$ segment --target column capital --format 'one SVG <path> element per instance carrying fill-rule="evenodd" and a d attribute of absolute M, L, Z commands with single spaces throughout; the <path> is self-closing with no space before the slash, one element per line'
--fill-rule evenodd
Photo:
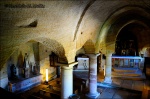
<path fill-rule="evenodd" d="M 112 55 L 112 53 L 108 53 L 107 52 L 106 57 L 111 57 Z"/>
<path fill-rule="evenodd" d="M 77 64 L 79 63 L 77 62 L 74 62 L 70 63 L 63 63 L 65 64 L 61 63 L 56 63 L 56 65 L 57 65 L 65 67 L 71 67 L 72 65 L 72 67 Z"/>
<path fill-rule="evenodd" d="M 73 63 L 63 64 L 56 64 L 58 65 L 63 69 L 72 69 L 74 65 L 78 64 L 78 62 L 71 62 Z"/>
<path fill-rule="evenodd" d="M 92 54 L 86 54 L 87 56 L 95 58 L 93 57 L 96 57 L 100 55 L 100 53 L 94 53 Z"/>
<path fill-rule="evenodd" d="M 73 62 L 68 64 L 69 66 L 73 66 L 79 63 L 77 62 Z"/>

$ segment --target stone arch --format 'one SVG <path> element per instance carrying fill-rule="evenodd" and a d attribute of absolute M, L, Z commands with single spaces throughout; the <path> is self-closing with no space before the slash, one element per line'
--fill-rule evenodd
<path fill-rule="evenodd" d="M 76 38 L 76 36 L 81 23 L 84 16 L 86 12 L 86 10 L 87 12 L 90 7 L 96 0 L 93 0 L 89 1 L 89 2 L 85 7 L 78 21 L 74 35 L 74 37 L 73 42 Z"/>
<path fill-rule="evenodd" d="M 89 57 L 85 54 L 91 54 L 95 53 L 95 46 L 94 42 L 90 39 L 88 39 L 81 48 L 76 51 L 75 61 L 77 61 L 77 58 L 80 57 Z M 76 64 L 75 69 L 77 66 Z"/>
<path fill-rule="evenodd" d="M 137 6 L 126 6 L 124 7 L 123 7 L 119 9 L 110 15 L 104 23 L 100 31 L 96 44 L 96 52 L 100 52 L 99 51 L 101 47 L 101 51 L 104 53 L 114 52 L 115 48 L 115 44 L 116 38 L 121 29 L 123 28 L 127 25 L 133 23 L 137 23 L 142 25 L 147 28 L 148 27 L 150 27 L 150 24 L 147 22 L 150 21 L 150 15 L 147 11 L 147 10 L 141 7 Z"/>
<path fill-rule="evenodd" d="M 144 57 L 150 57 L 150 47 L 146 47 L 145 49 L 144 47 Z"/>
<path fill-rule="evenodd" d="M 45 46 L 50 50 L 53 52 L 59 57 L 60 61 L 65 62 L 67 62 L 67 59 L 65 55 L 65 50 L 62 44 L 61 44 L 55 40 L 49 39 L 50 38 L 39 37 L 41 38 L 36 38 L 32 40 L 40 43 Z"/>
<path fill-rule="evenodd" d="M 90 39 L 88 40 L 87 40 L 83 46 L 84 50 L 86 54 L 93 53 L 95 53 L 95 46 L 94 42 Z"/>
<path fill-rule="evenodd" d="M 32 42 L 30 41 L 34 42 L 32 41 L 38 42 L 44 45 L 45 46 L 46 46 L 56 54 L 59 56 L 60 60 L 61 61 L 66 63 L 67 61 L 67 59 L 65 55 L 65 51 L 63 45 L 58 42 L 55 40 L 53 40 L 48 38 L 42 37 L 38 37 L 40 38 L 31 39 L 27 41 L 22 43 L 19 45 L 12 48 L 7 49 L 7 51 L 5 50 L 4 49 L 2 54 L 1 52 L 1 56 L 4 56 L 4 58 L 1 58 L 0 69 L 0 71 L 3 67 L 3 66 L 12 54 L 18 49 L 20 45 L 26 44 L 28 42 Z"/>
<path fill-rule="evenodd" d="M 94 42 L 90 39 L 88 39 L 81 48 L 76 51 L 76 55 L 79 56 L 77 55 L 81 55 L 93 53 L 95 52 L 95 46 Z"/>
<path fill-rule="evenodd" d="M 2 50 L 0 54 L 1 56 L 2 57 L 4 58 L 0 58 L 0 70 L 1 70 L 6 62 L 9 58 L 15 51 L 17 48 L 18 47 L 13 47 L 15 48 L 10 48 L 6 50 L 7 49 Z"/>

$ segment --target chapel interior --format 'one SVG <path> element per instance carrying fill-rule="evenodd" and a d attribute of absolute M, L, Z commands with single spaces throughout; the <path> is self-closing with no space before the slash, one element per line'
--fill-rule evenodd
<path fill-rule="evenodd" d="M 4 0 L 0 2 L 0 97 L 20 99 L 150 99 L 150 0 L 40 0 L 36 1 L 32 0 Z"/>

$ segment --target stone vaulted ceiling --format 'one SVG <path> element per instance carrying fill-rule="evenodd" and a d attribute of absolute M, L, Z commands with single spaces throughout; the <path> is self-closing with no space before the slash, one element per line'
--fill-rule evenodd
<path fill-rule="evenodd" d="M 25 43 L 31 40 L 35 40 L 39 42 L 44 42 L 48 41 L 47 47 L 53 46 L 52 49 L 57 53 L 62 56 L 67 58 L 68 62 L 73 62 L 77 51 L 82 48 L 84 44 L 88 45 L 86 42 L 91 39 L 94 45 L 92 45 L 95 51 L 92 53 L 96 53 L 100 50 L 105 53 L 110 50 L 113 50 L 114 46 L 114 42 L 117 34 L 124 25 L 129 23 L 133 21 L 134 17 L 130 18 L 132 14 L 131 13 L 135 11 L 140 11 L 134 16 L 139 15 L 142 17 L 137 17 L 134 21 L 138 20 L 144 24 L 148 27 L 146 31 L 146 38 L 149 38 L 149 24 L 146 24 L 146 21 L 149 21 L 150 4 L 149 0 L 90 0 L 48 0 L 31 1 L 17 0 L 14 1 L 8 0 L 0 2 L 0 61 L 0 66 L 1 68 L 10 56 L 20 45 Z M 120 27 L 118 29 L 117 27 L 120 23 Z M 150 43 L 149 39 L 146 43 Z M 133 9 L 138 9 L 140 10 L 132 10 Z M 125 15 L 124 12 L 128 12 Z M 54 44 L 53 41 L 57 41 Z M 132 8 L 130 12 L 130 7 Z M 127 18 L 125 21 L 125 16 Z"/>

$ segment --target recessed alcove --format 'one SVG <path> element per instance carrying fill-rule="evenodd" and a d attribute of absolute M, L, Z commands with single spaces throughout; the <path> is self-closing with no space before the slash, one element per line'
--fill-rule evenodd
<path fill-rule="evenodd" d="M 112 59 L 112 65 L 115 69 L 116 67 L 119 68 L 126 68 L 139 69 L 143 70 L 143 66 L 141 65 L 143 61 L 143 56 L 142 58 L 139 54 L 140 50 L 139 43 L 141 42 L 137 39 L 139 39 L 139 35 L 138 37 L 137 34 L 143 34 L 140 32 L 144 30 L 144 26 L 138 23 L 131 23 L 127 25 L 122 28 L 118 34 L 116 38 L 115 49 L 115 54 L 113 54 Z"/>
<path fill-rule="evenodd" d="M 40 69 L 39 64 L 36 57 L 34 56 L 38 56 L 39 51 L 38 50 L 34 51 L 35 50 L 34 48 L 38 49 L 37 48 L 38 46 L 38 42 L 27 42 L 27 43 L 20 45 L 20 47 L 14 51 L 7 61 L 6 65 L 7 67 L 8 83 L 8 91 L 14 92 L 16 93 L 24 91 L 29 89 L 41 83 L 42 79 L 42 74 L 40 74 Z"/>
<path fill-rule="evenodd" d="M 142 26 L 137 24 L 131 23 L 133 24 L 130 24 L 126 26 L 121 30 L 117 36 L 115 46 L 115 55 L 118 56 L 139 56 L 138 48 L 138 44 L 136 35 L 134 34 L 139 34 L 137 33 L 141 31 L 134 31 L 136 27 L 136 29 L 138 28 L 139 30 L 142 29 Z"/>

